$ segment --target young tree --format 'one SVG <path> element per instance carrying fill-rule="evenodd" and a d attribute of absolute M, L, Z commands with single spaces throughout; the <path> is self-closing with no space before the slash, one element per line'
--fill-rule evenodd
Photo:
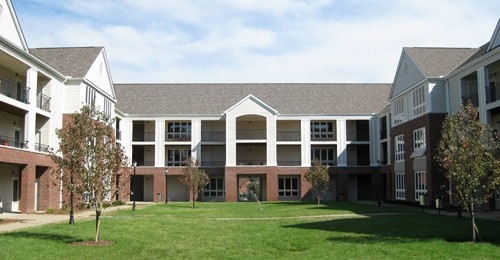
<path fill-rule="evenodd" d="M 192 208 L 196 207 L 195 206 L 195 202 L 198 198 L 198 194 L 209 182 L 209 176 L 205 172 L 205 171 L 199 168 L 199 160 L 194 160 L 189 156 L 184 162 L 183 175 L 179 177 L 179 181 L 185 185 L 189 189 L 192 200 Z"/>
<path fill-rule="evenodd" d="M 497 144 L 491 127 L 478 121 L 478 112 L 471 102 L 462 107 L 460 111 L 448 116 L 444 122 L 441 139 L 438 145 L 438 151 L 436 158 L 441 167 L 445 170 L 445 174 L 451 185 L 451 190 L 458 200 L 470 214 L 472 223 L 473 241 L 476 241 L 476 236 L 479 232 L 475 222 L 475 216 L 474 211 L 488 200 L 492 196 L 495 189 L 500 182 L 500 165 L 498 160 L 494 157 Z"/>
<path fill-rule="evenodd" d="M 118 193 L 126 178 L 120 178 L 121 182 L 117 187 L 113 185 L 118 176 L 127 165 L 127 159 L 121 147 L 115 141 L 114 130 L 112 126 L 114 121 L 109 115 L 96 109 L 94 105 L 82 107 L 79 113 L 76 113 L 71 116 L 71 120 L 64 125 L 62 129 L 57 129 L 56 134 L 60 140 L 58 151 L 51 150 L 49 156 L 57 165 L 53 172 L 59 177 L 65 191 L 69 192 L 71 201 L 70 224 L 73 213 L 73 196 L 76 194 L 81 201 L 83 199 L 96 209 L 96 232 L 95 241 L 99 241 L 101 215 L 104 201 L 111 199 L 114 193 Z"/>
<path fill-rule="evenodd" d="M 320 194 L 325 192 L 329 189 L 330 181 L 327 167 L 323 165 L 320 160 L 315 159 L 313 163 L 309 170 L 305 174 L 305 178 L 310 184 L 311 182 L 312 188 L 313 196 L 316 196 L 317 202 L 319 206 L 320 203 Z"/>

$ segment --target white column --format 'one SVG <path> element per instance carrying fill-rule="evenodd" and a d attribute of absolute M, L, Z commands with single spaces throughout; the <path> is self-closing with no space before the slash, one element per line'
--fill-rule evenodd
<path fill-rule="evenodd" d="M 163 120 L 156 120 L 155 123 L 155 166 L 157 167 L 161 167 L 165 166 L 165 121 Z"/>
<path fill-rule="evenodd" d="M 378 119 L 374 114 L 369 121 L 370 143 L 370 165 L 373 166 L 378 166 L 378 162 L 380 158 L 379 152 L 380 150 L 379 128 Z"/>
<path fill-rule="evenodd" d="M 483 123 L 487 123 L 486 102 L 486 89 L 488 85 L 488 73 L 486 68 L 485 67 L 481 67 L 477 69 L 478 91 L 479 113 L 479 121 Z"/>
<path fill-rule="evenodd" d="M 340 166 L 347 166 L 347 146 L 346 125 L 346 120 L 344 119 L 339 119 L 341 120 L 337 120 L 337 165 Z"/>
<path fill-rule="evenodd" d="M 131 164 L 133 160 L 132 155 L 132 139 L 133 121 L 129 119 L 125 118 L 122 121 L 122 144 L 124 151 L 129 160 Z"/>
<path fill-rule="evenodd" d="M 269 166 L 277 166 L 277 157 L 276 136 L 276 127 L 277 129 L 276 116 L 274 115 L 266 117 L 267 123 L 266 131 L 267 141 L 266 139 L 267 147 L 267 161 L 266 165 Z"/>
<path fill-rule="evenodd" d="M 310 167 L 311 165 L 311 149 L 310 128 L 310 120 L 304 119 L 305 120 L 301 120 L 301 166 L 306 167 Z"/>
<path fill-rule="evenodd" d="M 201 156 L 201 120 L 197 119 L 198 120 L 192 120 L 191 123 L 191 154 L 192 158 L 199 160 L 200 164 L 202 159 Z"/>
<path fill-rule="evenodd" d="M 226 166 L 236 166 L 236 119 L 234 116 L 230 115 L 226 115 Z"/>
<path fill-rule="evenodd" d="M 36 114 L 37 104 L 36 100 L 37 84 L 37 76 L 38 72 L 32 68 L 28 68 L 27 71 L 26 81 L 26 85 L 28 92 L 28 97 L 27 97 L 29 109 L 28 113 L 25 115 L 24 136 L 25 141 L 27 141 L 27 149 L 31 150 L 35 150 L 35 143 L 37 142 L 36 137 Z"/>

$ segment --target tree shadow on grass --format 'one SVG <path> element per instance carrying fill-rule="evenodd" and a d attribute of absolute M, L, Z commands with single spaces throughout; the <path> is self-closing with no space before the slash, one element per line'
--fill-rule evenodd
<path fill-rule="evenodd" d="M 69 243 L 80 242 L 84 240 L 72 236 L 66 235 L 47 233 L 32 232 L 24 231 L 20 231 L 18 232 L 13 232 L 0 234 L 0 236 L 8 237 L 13 238 L 19 238 L 36 239 L 47 240 L 62 243 Z"/>
<path fill-rule="evenodd" d="M 311 229 L 314 230 L 331 231 L 333 235 L 329 240 L 334 241 L 353 243 L 381 243 L 385 242 L 398 243 L 403 243 L 419 241 L 442 240 L 449 242 L 471 242 L 472 234 L 470 219 L 466 218 L 459 218 L 441 215 L 434 215 L 418 213 L 408 214 L 382 215 L 367 216 L 362 218 L 345 218 L 313 222 L 309 222 L 285 226 L 287 228 Z M 500 226 L 496 221 L 480 220 L 477 223 L 483 241 L 496 246 L 500 246 Z"/>

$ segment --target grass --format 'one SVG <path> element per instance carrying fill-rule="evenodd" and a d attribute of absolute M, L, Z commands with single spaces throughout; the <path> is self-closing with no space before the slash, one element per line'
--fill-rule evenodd
<path fill-rule="evenodd" d="M 279 203 L 198 203 L 193 210 L 188 203 L 157 204 L 140 208 L 134 212 L 127 210 L 107 213 L 103 218 L 101 239 L 114 242 L 107 246 L 74 246 L 69 243 L 93 239 L 95 225 L 94 221 L 78 221 L 73 227 L 64 223 L 43 226 L 10 233 L 0 234 L 0 259 L 85 259 L 97 257 L 101 259 L 287 259 L 322 259 L 331 258 L 364 259 L 411 258 L 496 259 L 500 258 L 500 222 L 477 220 L 484 243 L 470 243 L 470 219 L 422 213 L 416 210 L 386 206 L 380 207 L 355 203 L 333 203 L 321 205 L 288 202 Z"/>

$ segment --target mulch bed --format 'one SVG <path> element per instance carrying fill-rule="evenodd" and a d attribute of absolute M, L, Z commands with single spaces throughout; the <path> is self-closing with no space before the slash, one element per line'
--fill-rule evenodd
<path fill-rule="evenodd" d="M 18 222 L 22 222 L 26 220 L 22 219 L 0 219 L 0 225 L 3 224 L 13 223 Z"/>

